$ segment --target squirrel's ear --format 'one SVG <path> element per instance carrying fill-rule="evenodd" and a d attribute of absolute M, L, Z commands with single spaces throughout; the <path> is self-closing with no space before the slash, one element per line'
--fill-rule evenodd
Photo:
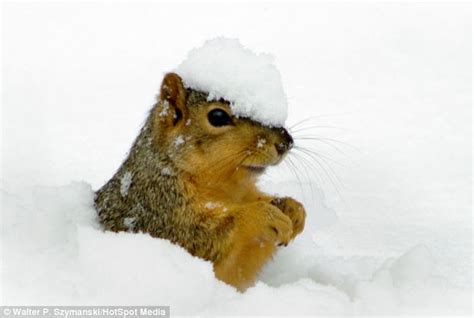
<path fill-rule="evenodd" d="M 160 91 L 159 100 L 163 102 L 167 101 L 169 105 L 173 108 L 174 112 L 173 117 L 173 123 L 176 124 L 179 120 L 183 118 L 187 118 L 186 99 L 186 90 L 184 87 L 182 80 L 178 74 L 172 73 L 167 73 L 162 82 Z"/>

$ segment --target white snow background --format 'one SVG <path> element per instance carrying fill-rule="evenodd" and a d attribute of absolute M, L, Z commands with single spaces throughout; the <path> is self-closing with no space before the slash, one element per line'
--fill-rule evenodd
<path fill-rule="evenodd" d="M 172 314 L 226 315 L 317 315 L 472 314 L 471 89 L 471 4 L 388 3 L 350 4 L 269 4 L 225 5 L 81 3 L 67 4 L 2 3 L 2 103 L 1 228 L 2 304 L 49 305 L 170 305 Z M 304 202 L 309 216 L 304 234 L 282 250 L 264 270 L 257 285 L 242 295 L 214 278 L 211 265 L 164 241 L 141 234 L 101 232 L 94 217 L 93 191 L 106 182 L 118 168 L 144 120 L 165 73 L 174 69 L 192 48 L 200 46 L 205 40 L 221 35 L 236 38 L 252 50 L 271 53 L 282 76 L 289 104 L 289 125 L 311 118 L 293 129 L 303 145 L 319 153 L 317 159 L 290 157 L 300 173 L 297 179 L 287 164 L 271 170 L 262 180 L 262 186 L 269 191 L 295 197 Z"/>

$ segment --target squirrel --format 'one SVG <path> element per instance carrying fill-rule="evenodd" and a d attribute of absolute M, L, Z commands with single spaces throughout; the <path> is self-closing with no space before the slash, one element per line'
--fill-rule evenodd
<path fill-rule="evenodd" d="M 222 99 L 208 101 L 208 94 L 185 87 L 180 76 L 174 73 L 167 73 L 163 79 L 159 95 L 125 160 L 112 178 L 96 192 L 94 200 L 100 222 L 105 230 L 149 233 L 153 237 L 166 239 L 186 249 L 190 254 L 212 262 L 215 276 L 222 281 L 244 291 L 254 283 L 260 270 L 275 252 L 278 246 L 285 245 L 303 230 L 306 214 L 303 205 L 290 197 L 275 197 L 260 191 L 255 184 L 266 167 L 278 164 L 293 145 L 293 139 L 285 128 L 268 127 L 250 119 L 234 116 L 229 102 Z"/>

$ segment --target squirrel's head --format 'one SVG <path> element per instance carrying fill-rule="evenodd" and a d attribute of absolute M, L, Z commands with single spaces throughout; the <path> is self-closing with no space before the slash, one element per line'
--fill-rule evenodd
<path fill-rule="evenodd" d="M 268 127 L 249 119 L 234 116 L 229 103 L 223 100 L 215 101 L 208 101 L 206 93 L 196 91 L 185 88 L 180 77 L 176 74 L 170 73 L 164 77 L 157 105 L 153 110 L 153 133 L 157 148 L 161 151 L 165 151 L 178 169 L 192 173 L 211 174 L 219 178 L 231 177 L 236 172 L 253 175 L 260 173 L 267 167 L 279 163 L 285 155 L 293 146 L 293 140 L 285 128 Z"/>

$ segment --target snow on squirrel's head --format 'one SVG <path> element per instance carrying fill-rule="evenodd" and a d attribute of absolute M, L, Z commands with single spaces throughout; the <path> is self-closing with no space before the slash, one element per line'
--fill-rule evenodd
<path fill-rule="evenodd" d="M 246 117 L 267 126 L 278 127 L 284 126 L 287 116 L 287 102 L 279 72 L 274 64 L 273 58 L 267 54 L 257 54 L 246 48 L 236 39 L 218 38 L 205 42 L 203 46 L 190 51 L 186 59 L 174 70 L 183 80 L 185 87 L 208 93 L 208 100 L 216 100 L 223 99 L 229 101 L 234 115 L 240 117 Z"/>

